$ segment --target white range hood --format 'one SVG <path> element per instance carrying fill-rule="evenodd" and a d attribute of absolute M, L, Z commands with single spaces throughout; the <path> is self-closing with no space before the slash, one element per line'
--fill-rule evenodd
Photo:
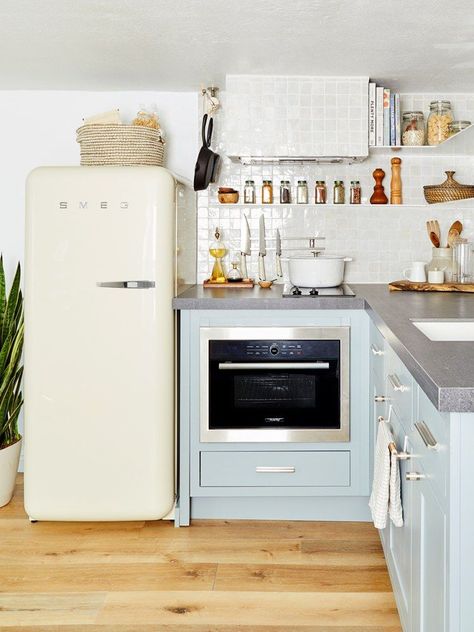
<path fill-rule="evenodd" d="M 323 164 L 350 164 L 364 161 L 368 155 L 368 77 L 269 76 L 249 75 L 227 75 L 226 80 L 226 89 L 223 101 L 223 150 L 232 160 L 247 164 L 288 164 L 308 162 Z"/>

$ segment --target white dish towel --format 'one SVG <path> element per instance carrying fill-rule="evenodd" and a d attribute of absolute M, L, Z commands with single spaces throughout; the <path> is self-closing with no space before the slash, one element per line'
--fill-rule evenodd
<path fill-rule="evenodd" d="M 374 525 L 378 530 L 386 527 L 388 513 L 395 526 L 403 526 L 403 518 L 400 494 L 400 475 L 398 458 L 390 453 L 389 444 L 394 441 L 388 422 L 379 422 L 375 451 L 373 484 L 369 504 Z"/>

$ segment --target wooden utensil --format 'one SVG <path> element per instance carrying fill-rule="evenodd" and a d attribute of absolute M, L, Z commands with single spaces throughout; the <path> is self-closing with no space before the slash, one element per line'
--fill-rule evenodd
<path fill-rule="evenodd" d="M 459 235 L 458 236 L 460 235 L 463 229 L 463 224 L 458 220 L 457 220 L 453 222 L 448 232 L 448 242 L 447 247 L 450 247 L 449 240 L 449 234 L 451 230 L 457 230 Z"/>
<path fill-rule="evenodd" d="M 428 235 L 431 241 L 432 241 L 431 234 L 432 232 L 437 238 L 438 242 L 442 241 L 441 240 L 440 235 L 440 229 L 439 224 L 437 220 L 428 220 L 427 219 L 426 224 Z"/>
<path fill-rule="evenodd" d="M 438 237 L 435 232 L 431 231 L 429 235 L 431 242 L 432 243 L 434 247 L 439 248 L 440 246 L 440 241 Z"/>
<path fill-rule="evenodd" d="M 447 247 L 453 247 L 454 243 L 459 236 L 460 234 L 458 230 L 452 227 L 449 231 L 447 241 Z"/>

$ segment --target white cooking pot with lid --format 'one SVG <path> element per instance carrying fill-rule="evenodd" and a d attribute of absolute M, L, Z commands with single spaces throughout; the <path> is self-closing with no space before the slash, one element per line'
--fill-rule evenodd
<path fill-rule="evenodd" d="M 337 287 L 343 283 L 345 263 L 351 261 L 352 258 L 335 255 L 321 255 L 317 256 L 297 256 L 288 258 L 289 279 L 292 285 L 299 287 L 308 287 L 312 288 Z"/>

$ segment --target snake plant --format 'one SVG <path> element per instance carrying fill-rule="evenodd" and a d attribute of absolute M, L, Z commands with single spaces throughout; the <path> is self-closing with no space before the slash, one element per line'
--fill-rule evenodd
<path fill-rule="evenodd" d="M 20 289 L 21 269 L 19 264 L 10 290 L 7 295 L 4 267 L 3 262 L 3 257 L 0 257 L 0 450 L 13 444 L 21 438 L 18 429 L 18 419 L 23 401 L 21 388 L 23 369 L 21 363 L 24 333 L 23 312 L 23 297 Z"/>

